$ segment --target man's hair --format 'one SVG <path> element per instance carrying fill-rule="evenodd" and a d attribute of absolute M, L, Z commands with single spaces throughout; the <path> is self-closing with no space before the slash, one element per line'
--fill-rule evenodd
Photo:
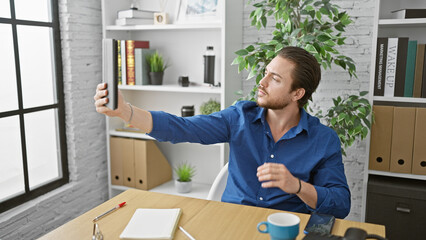
<path fill-rule="evenodd" d="M 291 91 L 301 88 L 305 89 L 305 93 L 302 98 L 298 100 L 298 105 L 300 108 L 304 106 L 318 86 L 321 79 L 321 71 L 320 66 L 318 62 L 315 57 L 308 52 L 302 48 L 289 46 L 282 49 L 277 55 L 281 57 L 290 61 L 295 64 L 295 66 L 291 74 L 293 80 L 291 88 Z"/>

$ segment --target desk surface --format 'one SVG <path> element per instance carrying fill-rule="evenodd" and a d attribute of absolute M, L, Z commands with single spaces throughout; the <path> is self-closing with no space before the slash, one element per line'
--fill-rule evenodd
<path fill-rule="evenodd" d="M 225 203 L 145 191 L 131 189 L 109 200 L 40 238 L 45 240 L 68 239 L 91 239 L 93 227 L 92 220 L 97 216 L 124 201 L 128 203 L 124 207 L 99 220 L 98 223 L 105 240 L 112 239 L 119 239 L 119 236 L 127 224 L 137 208 L 182 208 L 182 213 L 179 224 L 197 240 L 210 239 L 269 239 L 269 235 L 259 233 L 256 228 L 258 223 L 266 220 L 269 214 L 282 211 L 256 207 Z M 343 236 L 347 228 L 352 227 L 362 228 L 370 234 L 377 234 L 385 237 L 385 227 L 380 225 L 337 219 L 333 228 L 332 234 Z M 303 230 L 309 218 L 309 214 L 293 213 L 299 216 L 301 220 L 300 227 L 300 232 L 297 239 L 302 239 L 304 235 Z M 174 239 L 180 240 L 189 239 L 177 228 Z"/>

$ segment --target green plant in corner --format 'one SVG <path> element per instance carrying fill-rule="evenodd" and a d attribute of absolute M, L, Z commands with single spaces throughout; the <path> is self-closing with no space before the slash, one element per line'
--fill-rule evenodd
<path fill-rule="evenodd" d="M 221 106 L 219 102 L 212 99 L 208 100 L 210 101 L 205 102 L 200 106 L 200 110 L 201 114 L 205 115 L 209 115 L 209 114 L 220 111 L 220 108 Z"/>
<path fill-rule="evenodd" d="M 340 10 L 339 6 L 333 4 L 328 0 L 267 0 L 257 1 L 249 0 L 248 4 L 252 3 L 255 8 L 250 15 L 252 25 L 259 29 L 267 26 L 268 19 L 273 17 L 275 21 L 275 28 L 272 34 L 272 40 L 265 42 L 259 42 L 237 51 L 237 55 L 232 64 L 237 65 L 239 72 L 245 69 L 249 72 L 248 79 L 256 77 L 256 83 L 250 93 L 241 99 L 254 101 L 259 82 L 263 78 L 266 65 L 276 56 L 281 49 L 287 46 L 297 46 L 305 49 L 315 57 L 323 69 L 331 68 L 332 64 L 340 67 L 347 71 L 350 76 L 357 78 L 355 65 L 353 59 L 340 53 L 336 48 L 345 44 L 346 37 L 341 35 L 352 21 L 347 13 Z M 327 122 L 329 126 L 337 132 L 341 141 L 342 153 L 346 155 L 344 149 L 352 145 L 356 138 L 365 139 L 371 126 L 367 116 L 371 113 L 371 106 L 366 98 L 362 98 L 367 94 L 363 92 L 358 96 L 352 95 L 345 99 L 339 98 L 333 99 L 334 105 L 328 110 L 326 115 L 322 115 L 321 111 L 313 114 Z M 309 109 L 312 114 L 312 108 L 304 107 Z"/>
<path fill-rule="evenodd" d="M 174 169 L 174 170 L 178 177 L 178 181 L 183 182 L 190 182 L 192 178 L 195 174 L 195 167 L 187 163 L 182 163 Z"/>
<path fill-rule="evenodd" d="M 164 70 L 168 67 L 167 64 L 165 64 L 162 56 L 156 51 L 155 53 L 150 55 L 146 56 L 146 58 L 148 65 L 150 68 L 150 72 L 164 72 Z"/>

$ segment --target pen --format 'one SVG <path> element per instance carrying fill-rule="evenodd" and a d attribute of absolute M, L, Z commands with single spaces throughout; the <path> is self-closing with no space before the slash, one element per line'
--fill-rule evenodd
<path fill-rule="evenodd" d="M 195 240 L 195 238 L 194 238 L 186 231 L 180 226 L 179 225 L 179 229 L 191 240 Z"/>
<path fill-rule="evenodd" d="M 101 218 L 114 211 L 117 209 L 118 209 L 124 206 L 126 202 L 123 202 L 117 205 L 113 208 L 100 215 L 93 219 L 93 222 L 95 222 Z"/>

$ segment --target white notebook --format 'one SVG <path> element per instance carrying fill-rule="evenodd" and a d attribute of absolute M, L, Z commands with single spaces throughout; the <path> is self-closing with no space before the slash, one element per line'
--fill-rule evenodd
<path fill-rule="evenodd" d="M 138 208 L 121 234 L 119 238 L 124 240 L 137 239 L 173 239 L 174 234 L 181 214 L 181 208 L 169 209 L 152 209 Z"/>

